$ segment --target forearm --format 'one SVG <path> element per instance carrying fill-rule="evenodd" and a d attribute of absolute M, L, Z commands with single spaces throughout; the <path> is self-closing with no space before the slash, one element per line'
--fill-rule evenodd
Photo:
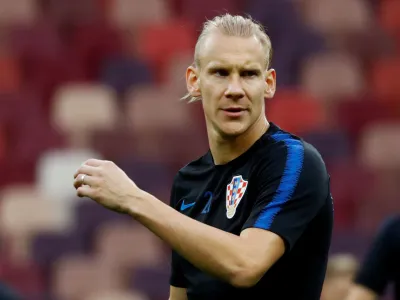
<path fill-rule="evenodd" d="M 176 251 L 196 267 L 206 272 L 232 284 L 236 284 L 246 274 L 243 274 L 252 260 L 252 256 L 249 248 L 240 237 L 230 233 L 225 232 L 192 219 L 176 211 L 149 194 L 143 193 L 143 199 L 136 201 L 132 201 L 133 207 L 129 210 L 131 215 L 138 221 L 171 246 Z"/>

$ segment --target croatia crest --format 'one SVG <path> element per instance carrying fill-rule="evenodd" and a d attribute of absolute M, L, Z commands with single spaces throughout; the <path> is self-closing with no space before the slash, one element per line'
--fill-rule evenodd
<path fill-rule="evenodd" d="M 235 176 L 233 177 L 231 183 L 227 184 L 226 198 L 227 218 L 230 219 L 235 215 L 237 206 L 238 206 L 246 190 L 248 183 L 248 181 L 243 180 L 242 176 L 240 174 L 239 176 Z"/>

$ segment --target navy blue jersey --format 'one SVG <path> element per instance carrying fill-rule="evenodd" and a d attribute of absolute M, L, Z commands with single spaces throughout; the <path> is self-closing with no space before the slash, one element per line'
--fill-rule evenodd
<path fill-rule="evenodd" d="M 378 295 L 383 295 L 387 287 L 390 283 L 394 283 L 396 300 L 400 300 L 400 228 L 400 216 L 396 216 L 396 217 L 389 219 L 382 227 L 376 237 L 356 277 L 356 283 L 364 286 L 373 291 Z"/>
<path fill-rule="evenodd" d="M 328 174 L 320 154 L 310 145 L 299 138 L 282 130 L 272 122 L 267 132 L 258 140 L 244 154 L 224 165 L 215 165 L 210 152 L 182 168 L 175 177 L 171 198 L 171 206 L 180 212 L 196 220 L 225 231 L 238 235 L 246 228 L 259 228 L 273 232 L 280 236 L 286 244 L 286 251 L 282 258 L 268 270 L 261 280 L 254 287 L 243 289 L 236 288 L 199 270 L 176 252 L 172 251 L 172 268 L 170 282 L 172 286 L 186 288 L 189 300 L 200 299 L 261 299 L 275 300 L 279 299 L 314 300 L 320 299 L 321 290 L 325 275 L 333 223 L 333 207 Z"/>

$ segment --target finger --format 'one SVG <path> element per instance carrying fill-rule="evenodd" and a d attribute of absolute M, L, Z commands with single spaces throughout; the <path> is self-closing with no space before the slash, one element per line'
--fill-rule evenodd
<path fill-rule="evenodd" d="M 94 167 L 98 167 L 102 165 L 103 163 L 104 165 L 104 161 L 102 160 L 94 159 L 90 159 L 88 160 L 83 164 L 85 165 Z"/>
<path fill-rule="evenodd" d="M 98 173 L 98 167 L 95 167 L 83 164 L 75 173 L 74 176 L 75 179 L 79 174 L 85 174 L 91 176 L 97 175 Z"/>
<path fill-rule="evenodd" d="M 84 174 L 79 174 L 75 177 L 74 182 L 74 186 L 76 189 L 82 186 L 86 185 L 90 186 L 94 186 L 95 184 L 95 178 L 92 176 L 91 176 Z"/>
<path fill-rule="evenodd" d="M 77 196 L 80 197 L 88 197 L 92 199 L 93 199 L 94 191 L 90 186 L 85 185 L 83 186 L 79 186 L 81 187 L 77 188 Z"/>
<path fill-rule="evenodd" d="M 84 174 L 78 174 L 74 179 L 73 186 L 74 184 L 75 189 L 76 189 L 83 185 L 83 179 L 82 181 L 83 175 Z M 87 176 L 88 175 L 84 176 L 87 177 Z"/>

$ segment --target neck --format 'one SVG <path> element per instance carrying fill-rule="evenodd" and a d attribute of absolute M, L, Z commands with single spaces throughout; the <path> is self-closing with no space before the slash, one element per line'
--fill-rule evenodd
<path fill-rule="evenodd" d="M 268 129 L 270 125 L 269 124 L 266 118 L 262 115 L 255 123 L 244 132 L 238 136 L 232 137 L 224 137 L 222 136 L 214 130 L 208 130 L 208 137 L 210 146 L 210 150 L 215 164 L 220 165 L 228 163 L 247 151 Z"/>

